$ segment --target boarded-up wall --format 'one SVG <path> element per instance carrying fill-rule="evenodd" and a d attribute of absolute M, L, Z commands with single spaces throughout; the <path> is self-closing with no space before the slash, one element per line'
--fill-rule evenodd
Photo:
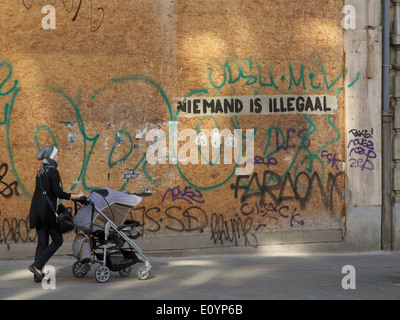
<path fill-rule="evenodd" d="M 168 249 L 276 243 L 341 240 L 344 229 L 344 211 L 342 161 L 345 156 L 344 133 L 344 98 L 347 88 L 357 82 L 359 74 L 349 75 L 344 66 L 342 15 L 343 1 L 329 0 L 239 0 L 200 1 L 164 0 L 21 1 L 3 0 L 0 11 L 0 178 L 1 241 L 34 241 L 34 231 L 27 232 L 27 216 L 34 187 L 34 177 L 41 163 L 35 159 L 39 148 L 47 144 L 56 144 L 60 151 L 60 170 L 65 190 L 86 192 L 104 187 L 133 192 L 152 192 L 133 212 L 133 216 L 144 224 L 144 236 L 154 248 Z M 232 143 L 235 150 L 242 146 L 242 158 L 234 155 L 230 164 L 224 152 Z M 47 4 L 55 7 L 55 29 L 43 29 L 52 22 L 51 11 L 41 11 Z M 243 157 L 248 156 L 246 165 L 255 167 L 243 175 L 237 175 L 235 169 L 244 167 Z M 216 138 L 219 132 L 228 136 L 221 141 Z M 203 110 L 205 101 L 215 106 Z M 242 131 L 232 140 L 235 129 Z M 192 156 L 185 164 L 185 155 Z"/>

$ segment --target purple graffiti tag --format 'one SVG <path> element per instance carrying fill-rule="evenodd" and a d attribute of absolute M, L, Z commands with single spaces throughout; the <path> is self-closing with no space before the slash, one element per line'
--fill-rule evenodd
<path fill-rule="evenodd" d="M 350 168 L 361 168 L 361 171 L 368 170 L 374 170 L 375 166 L 372 160 L 377 158 L 374 148 L 374 144 L 371 140 L 363 138 L 361 139 L 358 138 L 350 140 L 346 148 L 349 149 L 349 156 Z"/>
<path fill-rule="evenodd" d="M 177 187 L 167 189 L 164 194 L 162 201 L 163 202 L 167 195 L 170 193 L 172 198 L 172 201 L 177 201 L 175 200 L 181 199 L 186 201 L 193 205 L 193 201 L 200 204 L 204 203 L 203 195 L 202 194 L 198 189 L 194 189 L 190 186 L 186 186 L 182 193 L 180 186 L 175 186 Z"/>
<path fill-rule="evenodd" d="M 252 215 L 253 217 L 258 219 L 258 225 L 255 229 L 256 232 L 262 227 L 267 227 L 266 219 L 272 219 L 277 222 L 281 218 L 290 219 L 290 227 L 293 228 L 295 223 L 296 223 L 302 226 L 304 225 L 304 220 L 299 220 L 295 218 L 298 217 L 302 214 L 297 213 L 297 207 L 292 210 L 286 205 L 278 205 L 271 202 L 270 203 L 266 203 L 261 207 L 257 201 L 255 201 L 254 204 L 250 203 L 243 203 L 240 208 L 240 211 L 243 216 L 248 216 Z"/>
<path fill-rule="evenodd" d="M 339 170 L 338 162 L 339 163 L 343 161 L 339 159 L 337 159 L 337 155 L 336 153 L 334 154 L 330 153 L 326 150 L 323 150 L 321 153 L 321 157 L 322 159 L 326 158 L 328 162 L 328 164 L 332 164 L 331 166 L 332 168 L 336 168 L 336 170 Z"/>

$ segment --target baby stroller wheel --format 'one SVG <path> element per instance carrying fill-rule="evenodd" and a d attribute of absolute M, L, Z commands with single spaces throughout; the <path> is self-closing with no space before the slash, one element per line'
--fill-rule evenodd
<path fill-rule="evenodd" d="M 110 276 L 110 271 L 108 267 L 104 265 L 102 265 L 98 267 L 95 272 L 95 276 L 96 280 L 100 283 L 104 283 L 108 281 Z"/>
<path fill-rule="evenodd" d="M 84 278 L 90 269 L 90 266 L 87 264 L 77 261 L 73 264 L 72 269 L 73 275 L 78 278 Z"/>
<path fill-rule="evenodd" d="M 124 269 L 119 270 L 119 274 L 123 277 L 127 277 L 131 274 L 132 268 L 132 266 L 128 267 Z"/>
<path fill-rule="evenodd" d="M 137 277 L 141 280 L 146 280 L 149 276 L 150 272 L 149 274 L 149 269 L 147 267 L 143 266 L 144 267 L 140 267 L 137 271 Z"/>

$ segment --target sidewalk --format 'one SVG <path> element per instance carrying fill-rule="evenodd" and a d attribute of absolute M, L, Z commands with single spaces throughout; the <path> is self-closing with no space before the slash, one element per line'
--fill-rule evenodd
<path fill-rule="evenodd" d="M 54 257 L 48 263 L 56 268 L 56 289 L 43 289 L 41 283 L 34 283 L 32 274 L 26 268 L 33 262 L 29 260 L 0 260 L 0 299 L 23 300 L 37 299 L 94 300 L 100 299 L 135 300 L 228 300 L 321 299 L 386 299 L 400 299 L 400 253 L 374 252 L 372 253 L 346 253 L 275 256 L 256 254 L 214 255 L 183 257 L 149 257 L 152 268 L 150 277 L 146 280 L 139 280 L 136 276 L 136 269 L 143 264 L 135 265 L 131 275 L 125 279 L 113 271 L 107 283 L 97 283 L 94 276 L 95 265 L 84 278 L 79 279 L 74 277 L 71 270 L 75 259 L 71 257 Z M 343 289 L 342 281 L 349 273 L 342 273 L 342 268 L 348 265 L 355 267 L 355 281 L 356 289 Z"/>

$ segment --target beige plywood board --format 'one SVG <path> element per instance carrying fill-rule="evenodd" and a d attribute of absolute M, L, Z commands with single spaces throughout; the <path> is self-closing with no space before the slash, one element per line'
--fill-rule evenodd
<path fill-rule="evenodd" d="M 344 70 L 342 15 L 342 1 L 192 1 L 85 1 L 73 22 L 79 1 L 57 1 L 55 5 L 57 24 L 55 30 L 43 30 L 41 8 L 47 4 L 37 1 L 18 3 L 6 0 L 0 12 L 5 23 L 0 28 L 7 36 L 0 39 L 0 61 L 4 61 L 0 71 L 1 92 L 11 91 L 0 98 L 0 148 L 0 163 L 7 164 L 8 172 L 2 179 L 9 185 L 15 181 L 20 196 L 0 197 L 1 223 L 14 219 L 26 219 L 35 175 L 40 163 L 36 160 L 37 146 L 54 143 L 60 148 L 62 157 L 60 169 L 65 189 L 88 193 L 94 188 L 109 187 L 118 190 L 135 192 L 145 189 L 153 192 L 134 213 L 136 218 L 145 223 L 148 234 L 156 236 L 174 236 L 183 231 L 194 234 L 201 231 L 215 235 L 227 228 L 238 232 L 342 229 L 343 204 L 342 193 L 344 184 L 342 180 L 344 96 L 347 75 Z M 327 95 L 337 97 L 338 108 L 333 115 L 284 115 L 190 118 L 176 112 L 176 98 L 190 96 L 235 96 L 284 95 Z M 222 155 L 219 164 L 194 164 L 172 163 L 170 136 L 176 134 L 178 151 L 190 140 L 181 132 L 187 128 L 195 132 L 216 130 L 256 129 L 254 140 L 254 171 L 239 180 L 235 172 L 235 163 L 225 164 Z M 146 141 L 146 132 L 159 129 L 169 155 L 164 164 L 151 165 L 145 155 L 154 141 Z M 168 125 L 176 119 L 178 132 Z M 197 153 L 197 158 L 200 163 L 206 155 Z"/>

